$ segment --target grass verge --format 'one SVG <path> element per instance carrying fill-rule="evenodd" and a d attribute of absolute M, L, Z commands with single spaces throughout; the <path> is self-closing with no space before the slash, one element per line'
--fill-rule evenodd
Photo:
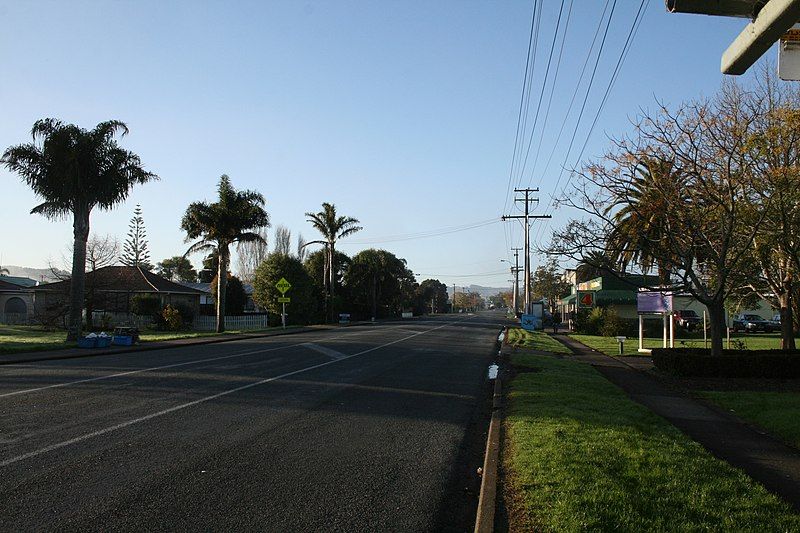
<path fill-rule="evenodd" d="M 756 424 L 784 440 L 796 448 L 800 448 L 800 393 L 796 392 L 727 391 L 706 391 L 699 394 L 726 409 L 733 411 L 738 417 Z"/>
<path fill-rule="evenodd" d="M 75 342 L 68 343 L 64 340 L 67 332 L 61 330 L 47 331 L 35 326 L 0 326 L 0 354 L 6 354 L 64 349 L 77 347 Z M 143 343 L 165 341 L 189 338 L 195 338 L 225 335 L 255 334 L 281 330 L 280 326 L 256 330 L 229 330 L 222 334 L 211 332 L 183 331 L 173 332 L 143 330 L 139 338 Z M 302 326 L 287 326 L 287 329 L 295 329 Z"/>
<path fill-rule="evenodd" d="M 741 343 L 744 349 L 758 350 L 767 349 L 780 349 L 781 341 L 779 334 L 731 334 L 731 348 L 735 348 L 734 343 Z M 618 342 L 614 337 L 606 337 L 594 335 L 571 334 L 570 337 L 594 349 L 609 355 L 619 355 Z M 675 347 L 703 347 L 705 341 L 701 338 L 675 338 Z M 624 355 L 643 355 L 638 352 L 638 337 L 629 337 L 624 344 Z M 663 347 L 663 338 L 644 338 L 644 348 L 658 348 Z M 723 347 L 727 348 L 726 339 L 723 339 Z"/>
<path fill-rule="evenodd" d="M 539 331 L 531 332 L 518 327 L 512 327 L 507 330 L 506 343 L 516 347 L 522 347 L 545 351 L 553 353 L 564 354 L 571 354 L 572 352 L 565 346 L 545 333 Z"/>
<path fill-rule="evenodd" d="M 505 501 L 508 507 L 510 525 L 513 530 L 604 530 L 649 531 L 724 530 L 785 531 L 800 529 L 800 516 L 793 513 L 788 505 L 741 472 L 714 457 L 667 422 L 631 400 L 589 366 L 571 360 L 515 353 L 512 361 L 520 373 L 510 383 L 503 456 Z"/>

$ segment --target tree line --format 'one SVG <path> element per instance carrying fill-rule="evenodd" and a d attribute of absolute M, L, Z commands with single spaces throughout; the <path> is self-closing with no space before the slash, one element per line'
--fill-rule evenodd
<path fill-rule="evenodd" d="M 235 189 L 227 175 L 219 179 L 216 202 L 191 202 L 181 220 L 181 227 L 190 246 L 184 254 L 166 259 L 157 265 L 158 272 L 171 279 L 195 279 L 197 274 L 186 255 L 198 252 L 207 253 L 203 270 L 216 273 L 213 290 L 216 301 L 217 331 L 224 331 L 232 246 L 237 246 L 242 269 L 252 274 L 255 301 L 275 315 L 278 311 L 276 281 L 283 277 L 291 281 L 291 322 L 302 323 L 336 320 L 338 312 L 347 311 L 362 317 L 395 316 L 404 310 L 443 312 L 448 308 L 446 287 L 435 279 L 418 283 L 404 260 L 385 250 L 367 249 L 350 258 L 335 248 L 339 240 L 362 229 L 357 219 L 337 214 L 334 204 L 322 203 L 322 211 L 305 214 L 322 239 L 306 243 L 300 235 L 296 254 L 290 253 L 290 232 L 282 226 L 276 228 L 275 250 L 268 253 L 266 229 L 271 226 L 263 195 L 255 191 Z M 158 176 L 145 169 L 138 155 L 119 146 L 118 140 L 129 132 L 125 123 L 115 120 L 100 123 L 91 131 L 47 117 L 36 122 L 31 130 L 32 142 L 6 148 L 0 161 L 8 170 L 18 174 L 42 201 L 30 211 L 52 219 L 71 218 L 73 229 L 67 340 L 76 340 L 83 327 L 82 315 L 85 303 L 87 258 L 93 270 L 114 262 L 120 247 L 113 239 L 90 236 L 90 216 L 93 209 L 110 210 L 125 201 L 134 186 L 158 180 Z M 152 270 L 141 208 L 137 204 L 120 260 L 124 264 Z M 311 245 L 322 245 L 322 249 L 309 254 L 306 248 Z"/>

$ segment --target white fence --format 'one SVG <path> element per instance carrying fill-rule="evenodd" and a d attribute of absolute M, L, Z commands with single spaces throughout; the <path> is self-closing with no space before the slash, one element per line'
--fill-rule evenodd
<path fill-rule="evenodd" d="M 225 316 L 225 328 L 229 330 L 263 329 L 268 326 L 266 313 L 256 315 L 247 315 Z M 194 329 L 201 331 L 214 331 L 216 328 L 216 316 L 198 315 L 194 320 L 193 325 Z"/>

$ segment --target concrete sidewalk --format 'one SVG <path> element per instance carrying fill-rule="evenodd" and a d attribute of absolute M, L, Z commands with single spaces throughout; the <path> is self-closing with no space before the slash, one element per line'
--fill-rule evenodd
<path fill-rule="evenodd" d="M 132 346 L 114 346 L 107 348 L 91 349 L 69 348 L 54 350 L 0 354 L 0 365 L 16 364 L 52 360 L 80 358 L 122 354 L 166 349 L 251 339 L 327 330 L 347 326 L 322 325 L 318 326 L 298 327 L 259 333 L 247 334 L 234 334 L 187 338 L 164 341 L 147 342 Z"/>
<path fill-rule="evenodd" d="M 800 452 L 769 435 L 758 431 L 744 422 L 716 407 L 691 397 L 688 392 L 668 385 L 646 371 L 653 366 L 643 357 L 631 358 L 630 363 L 594 350 L 564 335 L 552 335 L 576 354 L 575 358 L 593 366 L 605 377 L 624 391 L 630 398 L 663 417 L 688 436 L 706 448 L 715 456 L 742 470 L 793 506 L 800 513 Z"/>

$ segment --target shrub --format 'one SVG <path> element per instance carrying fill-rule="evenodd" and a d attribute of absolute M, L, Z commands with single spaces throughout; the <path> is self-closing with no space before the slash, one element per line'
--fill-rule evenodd
<path fill-rule="evenodd" d="M 653 364 L 661 370 L 675 375 L 689 377 L 776 378 L 800 378 L 800 351 L 770 350 L 724 350 L 721 356 L 711 356 L 710 350 L 699 348 L 657 348 L 652 351 Z"/>
<path fill-rule="evenodd" d="M 181 329 L 183 325 L 183 322 L 180 311 L 168 304 L 162 311 L 162 315 L 166 329 L 170 331 L 177 331 Z"/>
<path fill-rule="evenodd" d="M 627 337 L 628 333 L 626 330 L 625 324 L 613 307 L 605 310 L 601 324 L 599 328 L 599 332 L 602 336 L 611 337 L 625 334 Z"/>

